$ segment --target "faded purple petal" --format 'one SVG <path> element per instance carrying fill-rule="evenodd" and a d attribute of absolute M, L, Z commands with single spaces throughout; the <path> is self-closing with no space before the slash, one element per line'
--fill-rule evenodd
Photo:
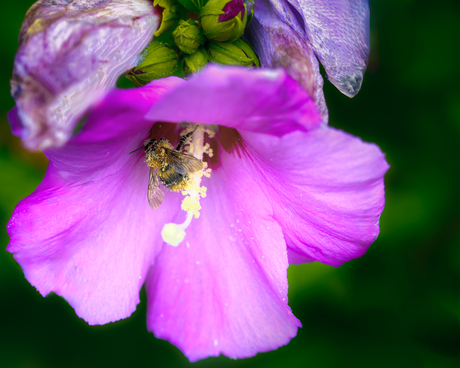
<path fill-rule="evenodd" d="M 208 196 L 202 200 L 201 216 L 188 226 L 186 239 L 177 247 L 164 247 L 147 279 L 148 311 L 148 328 L 158 337 L 168 340 L 180 348 L 191 361 L 222 354 L 232 358 L 243 358 L 252 356 L 256 353 L 275 349 L 288 343 L 301 325 L 287 304 L 287 271 L 288 263 L 285 244 L 280 226 L 273 220 L 271 207 L 253 172 L 251 161 L 247 156 L 241 158 L 226 153 L 221 156 L 222 168 L 213 172 L 211 179 L 207 180 Z"/>
<path fill-rule="evenodd" d="M 323 79 L 320 73 L 318 62 L 305 35 L 304 31 L 298 24 L 293 13 L 289 7 L 285 7 L 275 10 L 268 0 L 257 0 L 254 7 L 254 19 L 247 25 L 248 32 L 246 33 L 259 57 L 263 67 L 274 68 L 282 67 L 308 92 L 315 102 L 316 106 L 326 124 L 328 120 L 328 113 L 323 92 Z"/>
<path fill-rule="evenodd" d="M 325 0 L 285 0 L 290 2 L 299 12 L 303 16 L 306 32 L 315 52 L 325 69 L 329 80 L 343 93 L 350 97 L 355 96 L 359 91 L 367 64 L 369 53 L 369 13 L 368 0 L 343 0 L 339 1 Z M 282 0 L 270 0 L 275 3 Z"/>
<path fill-rule="evenodd" d="M 159 16 L 150 1 L 136 0 L 75 0 L 71 2 L 63 0 L 49 1 L 42 0 L 35 3 L 27 13 L 20 34 L 20 46 L 15 59 L 11 88 L 11 92 L 16 101 L 22 128 L 19 135 L 28 149 L 40 149 L 61 145 L 67 141 L 78 120 L 90 105 L 100 97 L 110 88 L 114 86 L 118 77 L 137 63 L 140 52 L 147 46 L 159 24 Z"/>
<path fill-rule="evenodd" d="M 337 267 L 344 262 L 363 255 L 379 233 L 379 218 L 384 206 L 384 191 L 383 176 L 388 168 L 384 156 L 376 145 L 362 142 L 360 139 L 330 128 L 312 130 L 306 133 L 296 132 L 281 138 L 244 133 L 243 138 L 263 159 L 260 167 L 261 179 L 266 185 L 273 208 L 275 218 L 282 228 L 294 264 L 314 260 Z"/>
<path fill-rule="evenodd" d="M 252 70 L 249 75 L 245 68 L 215 66 L 211 65 L 198 75 L 177 86 L 172 93 L 167 94 L 159 100 L 148 114 L 147 118 L 153 121 L 179 122 L 184 121 L 220 125 L 249 131 L 280 135 L 286 134 L 294 130 L 307 130 L 315 128 L 322 124 L 321 118 L 317 112 L 310 96 L 291 78 L 283 70 Z M 155 80 L 151 85 L 155 85 Z"/>
<path fill-rule="evenodd" d="M 46 176 L 36 191 L 17 206 L 8 225 L 8 230 L 11 240 L 8 249 L 23 268 L 26 277 L 43 296 L 53 291 L 67 299 L 79 316 L 91 324 L 102 324 L 127 317 L 134 311 L 139 300 L 139 292 L 147 272 L 162 244 L 161 231 L 163 224 L 169 222 L 180 209 L 180 198 L 167 192 L 161 211 L 151 211 L 146 199 L 149 168 L 143 163 L 142 155 L 128 153 L 147 137 L 151 123 L 142 119 L 145 113 L 161 92 L 174 85 L 175 79 L 170 78 L 154 90 L 148 87 L 142 89 L 113 91 L 94 111 L 81 132 L 64 147 L 45 151 L 51 161 Z"/>
<path fill-rule="evenodd" d="M 14 107 L 8 112 L 7 117 L 10 124 L 11 131 L 13 135 L 20 136 L 22 129 L 22 125 L 18 115 L 17 107 Z"/>

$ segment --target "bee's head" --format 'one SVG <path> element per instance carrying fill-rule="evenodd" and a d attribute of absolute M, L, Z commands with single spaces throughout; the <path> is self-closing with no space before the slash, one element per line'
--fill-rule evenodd
<path fill-rule="evenodd" d="M 145 152 L 153 150 L 155 150 L 158 143 L 158 140 L 154 139 L 148 139 L 146 140 L 145 140 L 143 145 Z"/>

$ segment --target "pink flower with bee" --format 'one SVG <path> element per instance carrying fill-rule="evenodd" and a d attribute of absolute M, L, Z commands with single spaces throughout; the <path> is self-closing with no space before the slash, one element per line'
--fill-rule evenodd
<path fill-rule="evenodd" d="M 148 300 L 147 325 L 156 337 L 168 340 L 180 348 L 191 361 L 221 354 L 234 358 L 244 358 L 282 346 L 295 336 L 302 323 L 292 314 L 287 297 L 288 283 L 286 271 L 289 264 L 316 261 L 335 266 L 363 255 L 379 233 L 379 218 L 384 206 L 384 174 L 389 167 L 379 147 L 325 125 L 310 95 L 283 71 L 252 70 L 212 66 L 187 81 L 174 77 L 164 78 L 134 90 L 114 90 L 95 106 L 82 129 L 64 147 L 45 150 L 50 162 L 44 180 L 34 192 L 18 204 L 8 225 L 11 240 L 8 249 L 23 268 L 26 277 L 43 296 L 53 291 L 67 300 L 79 316 L 92 325 L 111 322 L 130 316 L 139 301 L 139 291 L 145 282 Z M 181 188 L 171 185 L 169 170 L 181 175 Z M 152 188 L 163 193 L 164 197 L 149 192 Z"/>

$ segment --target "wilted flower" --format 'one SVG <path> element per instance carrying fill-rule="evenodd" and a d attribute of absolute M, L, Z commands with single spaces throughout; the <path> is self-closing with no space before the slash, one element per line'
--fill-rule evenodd
<path fill-rule="evenodd" d="M 92 103 L 114 86 L 118 77 L 138 63 L 141 52 L 150 42 L 154 33 L 158 30 L 161 8 L 165 29 L 172 25 L 178 13 L 172 0 L 156 0 L 157 7 L 153 7 L 151 1 L 139 0 L 75 0 L 71 2 L 64 0 L 38 0 L 28 12 L 20 33 L 20 45 L 15 61 L 12 82 L 12 94 L 16 101 L 17 106 L 10 116 L 13 133 L 20 136 L 26 148 L 35 149 L 62 145 L 68 140 L 78 121 Z M 263 67 L 282 67 L 307 90 L 315 102 L 323 120 L 327 123 L 327 111 L 322 90 L 323 82 L 315 55 L 320 59 L 331 82 L 347 95 L 352 96 L 358 92 L 366 65 L 369 48 L 369 14 L 367 0 L 255 0 L 253 20 L 246 26 L 245 37 L 251 41 Z M 207 1 L 183 1 L 186 7 L 193 3 L 199 10 Z M 252 5 L 251 1 L 245 1 L 243 6 L 249 10 Z"/>
<path fill-rule="evenodd" d="M 323 83 L 316 57 L 320 60 L 326 72 L 328 79 L 343 93 L 351 97 L 357 94 L 360 88 L 367 63 L 369 51 L 369 15 L 368 0 L 255 0 L 254 11 L 254 18 L 248 25 L 247 35 L 260 59 L 262 67 L 282 67 L 308 91 L 313 98 L 324 120 L 327 121 L 328 115 L 322 89 Z"/>
<path fill-rule="evenodd" d="M 137 307 L 140 289 L 145 281 L 148 300 L 147 324 L 157 337 L 169 340 L 180 348 L 191 361 L 221 354 L 236 358 L 247 357 L 285 345 L 295 335 L 300 324 L 288 307 L 286 270 L 289 263 L 317 261 L 336 266 L 363 254 L 379 233 L 378 220 L 384 204 L 383 176 L 388 166 L 378 147 L 324 125 L 311 97 L 283 71 L 250 70 L 241 68 L 210 67 L 188 81 L 175 77 L 157 80 L 142 88 L 112 91 L 94 108 L 82 130 L 63 147 L 45 150 L 50 162 L 44 179 L 35 192 L 18 204 L 8 225 L 11 242 L 7 248 L 21 265 L 28 280 L 44 295 L 53 291 L 67 299 L 78 315 L 91 324 L 102 324 L 128 317 Z M 164 138 L 175 144 L 183 130 L 194 133 L 186 151 L 209 165 L 183 194 L 166 191 L 164 201 L 157 210 L 150 209 L 146 196 L 150 173 L 142 150 L 128 154 L 142 146 L 147 138 Z M 186 237 L 178 247 L 167 246 L 168 234 L 162 234 L 165 224 L 181 224 Z"/>
<path fill-rule="evenodd" d="M 151 2 L 142 0 L 75 0 L 71 2 L 63 0 L 50 1 L 39 0 L 27 12 L 19 37 L 19 48 L 15 58 L 13 74 L 11 81 L 11 93 L 16 102 L 18 119 L 11 119 L 13 133 L 19 135 L 27 149 L 37 149 L 52 146 L 59 146 L 67 141 L 79 119 L 89 106 L 114 86 L 119 76 L 138 63 L 140 54 L 147 46 L 159 24 L 159 17 Z"/>

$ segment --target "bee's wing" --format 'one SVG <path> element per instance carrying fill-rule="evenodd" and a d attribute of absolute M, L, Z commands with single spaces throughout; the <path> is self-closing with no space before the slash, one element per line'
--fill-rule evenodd
<path fill-rule="evenodd" d="M 162 203 L 164 199 L 164 193 L 161 188 L 159 184 L 160 184 L 159 179 L 154 170 L 154 169 L 150 168 L 148 189 L 147 194 L 147 196 L 148 202 L 151 208 L 155 210 L 159 208 L 159 207 Z"/>
<path fill-rule="evenodd" d="M 188 172 L 195 172 L 203 169 L 203 163 L 199 160 L 193 156 L 176 151 L 172 150 L 166 149 L 166 152 L 168 156 L 169 161 L 169 165 L 177 172 L 184 175 Z"/>

